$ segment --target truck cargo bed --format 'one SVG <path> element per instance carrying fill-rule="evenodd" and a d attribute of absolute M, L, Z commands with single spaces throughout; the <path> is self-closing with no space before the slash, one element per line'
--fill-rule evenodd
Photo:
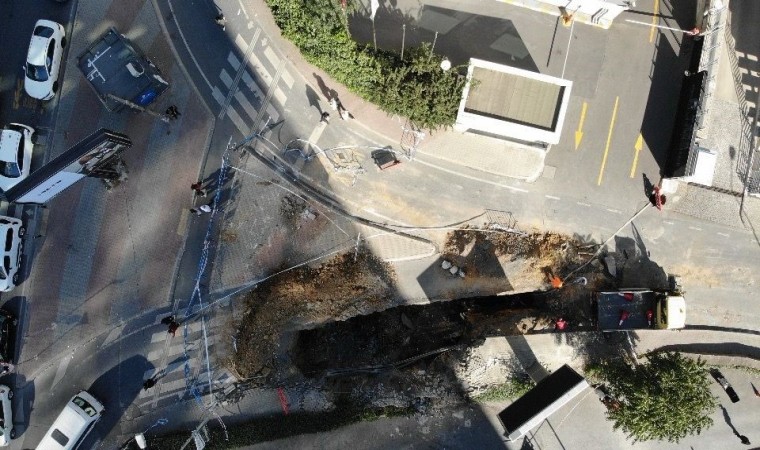
<path fill-rule="evenodd" d="M 597 309 L 598 315 L 597 320 L 599 329 L 604 331 L 611 330 L 619 330 L 642 329 L 650 328 L 647 318 L 647 311 L 651 310 L 654 314 L 657 301 L 657 292 L 648 291 L 641 291 L 600 292 L 596 294 Z M 619 323 L 622 311 L 626 311 L 630 314 L 620 327 Z M 630 300 L 626 299 L 627 296 L 632 297 Z"/>

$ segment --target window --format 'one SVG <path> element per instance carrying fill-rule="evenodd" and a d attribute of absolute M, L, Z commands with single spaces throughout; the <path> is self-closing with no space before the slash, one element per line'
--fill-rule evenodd
<path fill-rule="evenodd" d="M 11 250 L 13 245 L 14 239 L 14 234 L 13 229 L 9 227 L 7 230 L 6 234 L 5 251 L 7 252 Z"/>
<path fill-rule="evenodd" d="M 80 397 L 76 395 L 72 401 L 72 402 L 78 406 L 90 417 L 94 417 L 97 413 L 96 409 L 88 402 Z"/>
<path fill-rule="evenodd" d="M 27 63 L 26 68 L 26 74 L 31 80 L 43 82 L 41 81 L 47 81 L 49 77 L 47 70 L 44 66 L 40 66 Z"/>
<path fill-rule="evenodd" d="M 54 429 L 52 433 L 51 432 L 51 437 L 62 446 L 66 446 L 69 440 L 69 438 L 60 431 L 58 429 Z"/>
<path fill-rule="evenodd" d="M 22 132 L 22 137 L 19 142 L 18 150 L 17 151 L 17 161 L 19 168 L 19 175 L 21 174 L 20 173 L 23 169 L 23 165 L 25 146 L 25 139 Z"/>
<path fill-rule="evenodd" d="M 34 36 L 38 36 L 46 38 L 49 38 L 53 36 L 54 29 L 44 26 L 39 26 L 34 29 L 33 34 Z"/>
<path fill-rule="evenodd" d="M 12 161 L 0 161 L 0 175 L 9 178 L 17 178 L 21 176 L 21 172 L 19 166 L 16 162 Z"/>
<path fill-rule="evenodd" d="M 55 53 L 55 40 L 53 39 L 52 38 L 49 42 L 47 53 L 46 63 L 48 71 L 52 71 L 52 67 Z"/>

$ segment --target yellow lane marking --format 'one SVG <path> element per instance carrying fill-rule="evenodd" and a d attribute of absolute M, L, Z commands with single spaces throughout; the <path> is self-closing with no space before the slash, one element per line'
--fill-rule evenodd
<path fill-rule="evenodd" d="M 575 133 L 575 149 L 578 150 L 583 134 L 582 130 L 585 119 L 588 104 L 584 101 L 582 105 L 582 109 L 579 123 L 577 131 Z"/>
<path fill-rule="evenodd" d="M 632 165 L 630 174 L 630 178 L 634 178 L 640 152 L 643 147 L 643 138 L 641 134 L 639 134 L 634 146 L 635 152 L 634 159 Z"/>
<path fill-rule="evenodd" d="M 654 12 L 652 18 L 652 25 L 653 25 L 650 30 L 649 43 L 653 43 L 654 39 L 657 22 L 658 21 L 659 7 L 660 0 L 654 0 Z"/>
<path fill-rule="evenodd" d="M 612 116 L 608 133 L 608 135 L 604 153 L 601 165 L 597 182 L 597 185 L 601 185 L 608 155 L 609 151 L 610 144 L 618 107 L 619 101 L 619 96 L 616 98 Z"/>

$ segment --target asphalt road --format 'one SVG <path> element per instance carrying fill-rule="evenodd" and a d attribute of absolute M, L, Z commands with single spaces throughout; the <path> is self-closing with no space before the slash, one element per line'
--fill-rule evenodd
<path fill-rule="evenodd" d="M 23 442 L 36 443 L 62 404 L 76 388 L 93 389 L 109 406 L 109 414 L 90 439 L 116 444 L 119 437 L 132 431 L 130 421 L 143 414 L 159 414 L 166 405 L 186 396 L 183 376 L 175 374 L 163 380 L 172 388 L 152 395 L 140 393 L 141 380 L 154 369 L 169 365 L 181 373 L 185 342 L 167 340 L 157 321 L 168 311 L 186 306 L 187 292 L 193 286 L 200 249 L 191 245 L 183 259 L 173 266 L 183 246 L 178 236 L 188 231 L 190 244 L 202 241 L 204 228 L 188 226 L 187 214 L 155 214 L 173 208 L 180 210 L 189 205 L 187 186 L 198 174 L 209 175 L 217 169 L 222 148 L 268 125 L 266 135 L 279 149 L 298 137 L 323 145 L 392 145 L 353 125 L 336 122 L 325 128 L 318 125 L 320 109 L 327 107 L 317 79 L 307 73 L 305 81 L 273 43 L 270 30 L 260 28 L 253 10 L 234 1 L 218 2 L 228 19 L 226 31 L 214 25 L 215 6 L 209 1 L 185 2 L 166 0 L 158 3 L 166 28 L 201 96 L 217 119 L 209 144 L 213 155 L 206 164 L 201 161 L 205 135 L 192 135 L 198 124 L 181 125 L 185 140 L 150 121 L 128 115 L 107 116 L 77 73 L 68 74 L 62 110 L 66 119 L 57 125 L 59 143 L 83 135 L 92 125 L 76 119 L 90 115 L 97 124 L 127 128 L 136 142 L 149 150 L 129 160 L 139 190 L 106 198 L 95 180 L 66 194 L 51 205 L 41 252 L 36 256 L 30 283 L 15 293 L 10 305 L 21 310 L 27 303 L 35 308 L 25 321 L 21 352 L 23 364 L 15 384 L 24 387 L 18 403 Z M 679 35 L 666 34 L 649 43 L 649 31 L 622 24 L 618 36 L 577 25 L 565 76 L 578 80 L 562 144 L 553 149 L 548 162 L 558 168 L 554 178 L 526 185 L 420 157 L 417 164 L 404 163 L 397 172 L 361 176 L 354 187 L 334 182 L 331 187 L 350 209 L 417 225 L 448 224 L 490 208 L 514 212 L 520 227 L 553 228 L 604 240 L 645 203 L 640 173 L 655 179 L 665 130 L 646 131 L 645 123 L 663 123 L 672 112 L 655 106 L 677 96 L 677 74 L 682 61 L 674 54 Z M 679 216 L 659 215 L 652 207 L 625 230 L 619 243 L 646 253 L 665 268 L 691 272 L 690 323 L 753 329 L 758 315 L 745 307 L 747 293 L 754 289 L 758 242 L 749 234 Z M 558 75 L 569 30 L 555 27 L 555 19 L 515 8 L 509 14 L 537 69 Z M 152 12 L 150 2 L 140 11 L 89 11 L 79 19 L 84 23 L 79 48 L 107 24 L 121 25 L 174 79 L 181 77 L 169 51 L 156 42 L 157 25 L 147 21 L 131 24 L 135 16 Z M 2 46 L 0 55 L 22 61 L 34 15 L 19 2 L 12 3 L 12 28 L 3 29 L 0 40 L 21 35 L 19 47 Z M 39 117 L 39 106 L 23 101 L 15 108 L 9 97 L 0 97 L 0 111 L 5 121 L 11 114 L 51 127 L 54 103 Z M 201 108 L 188 87 L 175 86 L 167 99 L 185 108 Z M 587 105 L 581 145 L 575 150 L 573 142 L 585 101 Z M 2 68 L 3 93 L 11 90 L 7 80 L 19 78 L 10 64 Z M 63 24 L 77 4 L 73 0 L 61 7 Z M 188 342 L 202 343 L 200 328 L 191 328 Z M 634 167 L 635 144 L 641 132 L 644 144 Z M 37 7 L 51 13 L 60 5 L 42 1 Z M 127 222 L 119 212 L 136 211 L 137 222 Z M 637 39 L 642 45 L 626 45 L 627 39 Z M 43 154 L 62 151 L 62 145 Z M 621 73 L 628 78 L 621 89 Z M 677 13 L 688 17 L 688 8 Z"/>

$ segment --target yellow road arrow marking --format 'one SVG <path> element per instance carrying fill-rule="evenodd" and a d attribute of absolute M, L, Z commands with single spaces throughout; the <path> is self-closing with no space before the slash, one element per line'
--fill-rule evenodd
<path fill-rule="evenodd" d="M 587 102 L 583 102 L 581 114 L 579 123 L 577 131 L 575 131 L 575 149 L 578 150 L 583 134 L 582 130 L 585 119 L 587 108 Z"/>
<path fill-rule="evenodd" d="M 641 134 L 639 134 L 634 146 L 635 151 L 634 158 L 630 174 L 630 178 L 634 178 L 640 152 L 643 147 L 643 138 Z"/>
<path fill-rule="evenodd" d="M 618 107 L 619 101 L 619 96 L 616 98 L 612 116 L 609 128 L 607 140 L 603 157 L 602 163 L 601 165 L 597 182 L 597 185 L 601 185 L 602 180 L 605 167 L 609 151 L 610 144 Z"/>

